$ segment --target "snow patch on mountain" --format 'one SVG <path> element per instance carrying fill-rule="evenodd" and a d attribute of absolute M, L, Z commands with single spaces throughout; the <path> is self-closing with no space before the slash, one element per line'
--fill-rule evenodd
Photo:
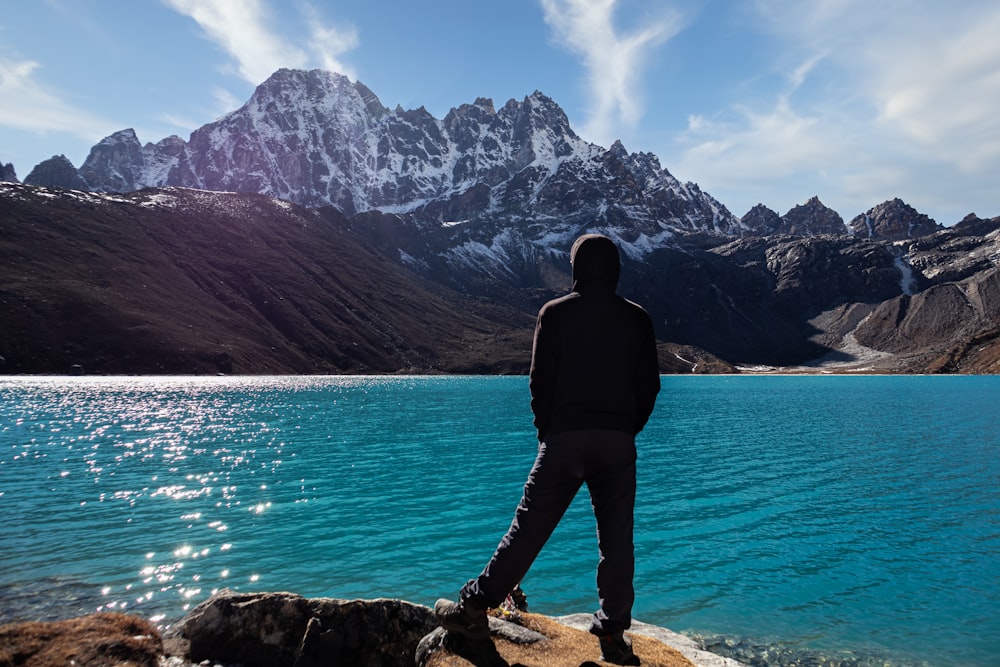
<path fill-rule="evenodd" d="M 896 254 L 894 257 L 894 263 L 896 267 L 900 272 L 901 279 L 900 281 L 901 291 L 903 295 L 911 296 L 917 293 L 917 283 L 912 269 L 902 254 Z"/>

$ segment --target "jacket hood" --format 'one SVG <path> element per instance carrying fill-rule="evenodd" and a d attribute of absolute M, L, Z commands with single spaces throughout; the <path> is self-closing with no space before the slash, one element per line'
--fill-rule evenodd
<path fill-rule="evenodd" d="M 598 234 L 587 234 L 580 237 L 574 242 L 570 254 L 570 260 L 572 268 L 573 290 L 579 292 L 591 290 L 615 291 L 620 274 L 620 256 L 617 246 L 609 237 Z"/>

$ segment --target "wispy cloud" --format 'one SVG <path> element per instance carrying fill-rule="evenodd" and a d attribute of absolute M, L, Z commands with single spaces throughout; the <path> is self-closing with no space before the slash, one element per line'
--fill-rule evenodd
<path fill-rule="evenodd" d="M 876 4 L 863 0 L 829 0 L 819 3 L 789 3 L 776 0 L 755 0 L 759 29 L 768 37 L 774 53 L 773 68 L 785 72 L 785 86 L 754 102 L 735 100 L 711 118 L 694 116 L 680 140 L 684 150 L 680 168 L 722 198 L 752 204 L 751 193 L 772 189 L 777 178 L 794 176 L 804 188 L 794 205 L 813 194 L 829 193 L 846 215 L 854 215 L 890 196 L 899 196 L 948 216 L 939 222 L 952 223 L 973 207 L 1000 171 L 1000 40 L 1000 7 L 968 0 L 954 0 L 944 5 L 933 0 L 888 0 Z"/>
<path fill-rule="evenodd" d="M 941 22 L 923 26 L 918 36 L 894 35 L 890 41 L 872 49 L 867 59 L 872 74 L 867 85 L 879 109 L 880 122 L 894 125 L 912 139 L 964 170 L 977 170 L 991 165 L 1000 167 L 1000 39 L 1000 6 L 966 15 L 966 21 L 943 31 Z M 946 25 L 954 21 L 953 17 L 941 17 Z"/>
<path fill-rule="evenodd" d="M 100 137 L 109 125 L 107 121 L 70 104 L 46 88 L 34 75 L 40 66 L 37 62 L 26 60 L 15 61 L 0 58 L 0 125 L 11 128 L 33 132 L 65 132 L 90 140 Z"/>
<path fill-rule="evenodd" d="M 545 21 L 558 42 L 581 57 L 586 71 L 588 91 L 591 102 L 589 116 L 581 131 L 590 140 L 605 144 L 614 139 L 621 128 L 634 126 L 640 119 L 643 112 L 641 72 L 651 50 L 679 32 L 682 22 L 679 14 L 665 10 L 659 15 L 644 22 L 640 28 L 624 33 L 615 28 L 616 0 L 541 0 Z"/>
<path fill-rule="evenodd" d="M 170 7 L 196 21 L 209 39 L 224 49 L 235 60 L 235 71 L 243 79 L 255 85 L 263 81 L 280 67 L 299 68 L 318 66 L 349 74 L 349 70 L 339 59 L 341 54 L 357 46 L 357 36 L 353 29 L 342 29 L 324 24 L 312 5 L 303 4 L 301 13 L 309 39 L 303 40 L 284 37 L 277 29 L 278 24 L 266 3 L 261 0 L 164 0 Z M 307 44 L 308 50 L 298 47 L 299 42 Z"/>
<path fill-rule="evenodd" d="M 315 8 L 311 5 L 305 4 L 302 13 L 306 21 L 310 35 L 309 45 L 312 53 L 319 62 L 319 66 L 323 69 L 337 72 L 355 78 L 352 68 L 341 59 L 341 55 L 356 48 L 359 42 L 357 31 L 352 27 L 342 28 L 329 25 L 324 22 Z"/>

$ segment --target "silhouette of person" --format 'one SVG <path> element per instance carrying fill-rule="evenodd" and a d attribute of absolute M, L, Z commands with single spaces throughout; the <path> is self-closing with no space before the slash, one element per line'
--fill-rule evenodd
<path fill-rule="evenodd" d="M 532 409 L 539 442 L 538 452 L 510 527 L 479 576 L 464 584 L 457 603 L 440 599 L 434 608 L 441 627 L 473 641 L 489 640 L 486 610 L 500 605 L 529 569 L 583 483 L 587 485 L 597 523 L 599 550 L 597 582 L 600 607 L 593 617 L 590 631 L 599 637 L 603 660 L 620 664 L 640 664 L 623 632 L 631 625 L 634 568 L 633 519 L 636 484 L 636 435 L 643 429 L 653 409 L 660 385 L 655 338 L 651 318 L 640 306 L 616 294 L 621 264 L 617 246 L 606 235 L 588 234 L 575 240 L 570 254 L 573 282 L 572 292 L 546 303 L 539 311 L 535 327 L 529 383 Z"/>

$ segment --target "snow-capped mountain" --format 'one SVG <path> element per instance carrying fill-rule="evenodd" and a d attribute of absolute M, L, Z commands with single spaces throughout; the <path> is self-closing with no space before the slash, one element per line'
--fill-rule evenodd
<path fill-rule="evenodd" d="M 371 210 L 399 215 L 422 227 L 489 220 L 526 225 L 544 222 L 549 235 L 558 227 L 574 232 L 582 226 L 607 229 L 621 238 L 636 256 L 662 243 L 675 230 L 700 230 L 727 233 L 740 223 L 723 205 L 691 183 L 681 183 L 650 153 L 630 153 L 618 142 L 608 149 L 586 142 L 574 133 L 562 108 L 540 92 L 496 109 L 491 100 L 481 98 L 453 109 L 441 120 L 424 110 L 387 109 L 370 89 L 333 72 L 282 69 L 260 85 L 245 106 L 195 131 L 187 142 L 175 136 L 142 146 L 132 129 L 115 133 L 95 146 L 79 172 L 94 191 L 123 192 L 154 186 L 176 186 L 266 194 L 309 207 L 333 205 L 349 216 Z"/>
<path fill-rule="evenodd" d="M 370 237 L 413 268 L 467 288 L 468 281 L 547 286 L 548 265 L 561 266 L 572 240 L 583 231 L 600 231 L 615 239 L 629 260 L 644 262 L 658 249 L 699 245 L 706 234 L 717 240 L 750 236 L 862 235 L 875 239 L 904 227 L 917 237 L 938 227 L 914 210 L 892 205 L 892 223 L 883 223 L 879 207 L 868 212 L 869 223 L 846 225 L 840 215 L 814 197 L 781 216 L 760 204 L 740 219 L 695 183 L 678 181 L 652 153 L 629 153 L 619 141 L 607 149 L 577 137 L 560 106 L 539 91 L 498 108 L 487 98 L 452 109 L 440 120 L 424 109 L 388 109 L 366 85 L 332 72 L 281 69 L 259 86 L 244 106 L 193 132 L 187 141 L 175 136 L 142 145 L 132 129 L 118 131 L 95 145 L 78 172 L 60 155 L 35 167 L 24 183 L 107 192 L 129 192 L 148 187 L 173 186 L 268 195 L 310 208 L 331 206 L 369 228 Z"/>

